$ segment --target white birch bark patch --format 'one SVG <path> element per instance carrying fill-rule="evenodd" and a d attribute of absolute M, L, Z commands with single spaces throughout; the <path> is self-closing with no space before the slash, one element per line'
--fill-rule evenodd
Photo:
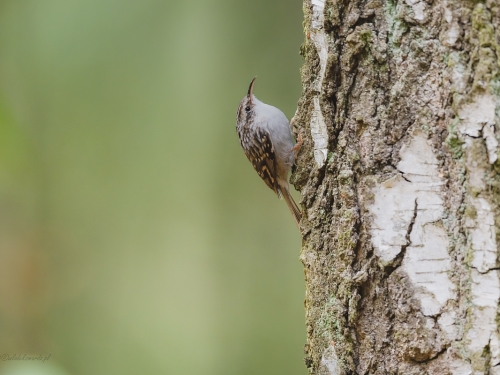
<path fill-rule="evenodd" d="M 482 95 L 477 95 L 472 102 L 463 106 L 459 111 L 459 117 L 461 121 L 459 128 L 460 132 L 464 135 L 476 138 L 482 134 L 485 141 L 488 152 L 488 158 L 491 165 L 497 160 L 497 154 L 498 142 L 494 133 L 496 99 L 490 94 L 484 94 Z"/>
<path fill-rule="evenodd" d="M 400 152 L 401 160 L 397 167 L 401 173 L 383 183 L 374 190 L 375 196 L 373 205 L 369 208 L 374 218 L 371 230 L 373 244 L 375 252 L 382 264 L 389 265 L 401 251 L 405 250 L 402 266 L 415 287 L 415 295 L 420 301 L 423 314 L 427 316 L 438 315 L 448 300 L 456 298 L 455 287 L 447 275 L 452 266 L 448 250 L 448 236 L 439 222 L 442 218 L 444 209 L 441 190 L 444 183 L 438 171 L 438 162 L 424 134 L 415 133 L 409 145 L 403 146 Z"/>
<path fill-rule="evenodd" d="M 317 78 L 313 86 L 316 92 L 314 99 L 313 97 L 314 107 L 312 112 L 310 125 L 311 129 L 311 135 L 314 145 L 314 157 L 319 169 L 323 166 L 327 158 L 328 150 L 328 136 L 326 124 L 321 110 L 320 99 L 323 81 L 325 74 L 328 54 L 327 37 L 324 31 L 323 25 L 324 21 L 324 13 L 325 0 L 312 0 L 312 19 L 311 24 L 310 37 L 316 48 L 320 62 L 320 70 Z"/>
<path fill-rule="evenodd" d="M 472 324 L 466 335 L 468 342 L 468 346 L 472 353 L 481 353 L 486 346 L 490 345 L 492 354 L 491 363 L 494 366 L 500 362 L 498 345 L 497 326 L 496 319 L 498 302 L 500 295 L 499 279 L 497 270 L 482 274 L 472 268 L 471 274 L 472 278 L 471 288 L 473 305 L 471 320 Z"/>
<path fill-rule="evenodd" d="M 481 358 L 485 348 L 489 346 L 491 374 L 500 374 L 500 344 L 497 317 L 498 305 L 500 298 L 500 282 L 497 261 L 497 248 L 494 212 L 488 198 L 485 178 L 486 174 L 485 167 L 477 159 L 475 155 L 481 148 L 478 144 L 482 141 L 476 138 L 482 129 L 488 151 L 489 162 L 492 163 L 492 150 L 488 145 L 488 140 L 485 136 L 485 130 L 494 120 L 495 103 L 493 98 L 487 95 L 478 97 L 472 104 L 464 106 L 460 112 L 462 134 L 466 135 L 465 140 L 465 156 L 468 178 L 468 189 L 477 193 L 468 195 L 468 203 L 474 213 L 465 216 L 465 226 L 469 231 L 470 248 L 472 252 L 470 279 L 470 313 L 468 329 L 465 334 L 467 346 L 473 358 Z M 493 154 L 496 158 L 496 144 Z"/>
<path fill-rule="evenodd" d="M 483 273 L 496 266 L 497 258 L 497 251 L 494 215 L 491 206 L 487 200 L 481 197 L 479 198 L 471 198 L 471 203 L 475 210 L 476 210 L 476 220 L 469 217 L 466 217 L 465 223 L 466 227 L 470 228 L 471 240 L 473 250 L 473 255 L 472 266 Z"/>
<path fill-rule="evenodd" d="M 418 21 L 422 22 L 426 20 L 426 13 L 425 15 L 426 6 L 424 2 L 417 0 L 406 0 L 406 4 L 412 7 L 414 15 L 413 18 Z"/>
<path fill-rule="evenodd" d="M 341 375 L 343 373 L 339 364 L 339 361 L 335 351 L 335 347 L 332 345 L 327 347 L 323 353 L 320 364 L 318 375 Z"/>

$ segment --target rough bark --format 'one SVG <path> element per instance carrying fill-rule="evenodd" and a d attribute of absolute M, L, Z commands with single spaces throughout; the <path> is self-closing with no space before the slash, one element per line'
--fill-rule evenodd
<path fill-rule="evenodd" d="M 484 2 L 459 0 L 304 0 L 305 41 L 301 49 L 305 61 L 302 71 L 303 91 L 293 123 L 295 134 L 302 133 L 305 140 L 291 181 L 301 193 L 304 212 L 302 223 L 303 244 L 300 258 L 305 267 L 307 340 L 305 362 L 310 374 L 500 374 L 499 313 L 498 309 L 500 292 L 498 252 L 500 215 L 500 163 L 497 157 L 500 128 L 500 4 L 492 0 Z"/>

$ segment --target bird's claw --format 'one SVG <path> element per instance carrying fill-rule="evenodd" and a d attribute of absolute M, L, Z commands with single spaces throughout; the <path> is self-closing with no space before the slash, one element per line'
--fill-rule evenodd
<path fill-rule="evenodd" d="M 295 156 L 297 156 L 299 152 L 304 140 L 303 141 L 302 133 L 299 133 L 298 138 L 297 136 L 297 141 L 293 148 L 290 151 L 295 153 Z"/>

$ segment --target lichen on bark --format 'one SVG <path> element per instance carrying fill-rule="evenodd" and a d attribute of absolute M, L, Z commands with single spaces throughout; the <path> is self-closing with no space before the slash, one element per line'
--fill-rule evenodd
<path fill-rule="evenodd" d="M 311 374 L 411 374 L 500 373 L 500 348 L 498 334 L 498 304 L 500 296 L 498 269 L 498 251 L 500 218 L 500 163 L 497 158 L 500 129 L 500 6 L 493 1 L 400 0 L 396 1 L 363 0 L 304 0 L 304 42 L 301 53 L 305 61 L 301 71 L 303 91 L 293 123 L 295 133 L 306 137 L 291 181 L 301 193 L 304 214 L 301 226 L 303 244 L 300 257 L 305 269 L 307 342 L 305 346 L 305 363 Z M 322 119 L 327 137 L 323 164 L 318 156 L 318 115 Z"/>

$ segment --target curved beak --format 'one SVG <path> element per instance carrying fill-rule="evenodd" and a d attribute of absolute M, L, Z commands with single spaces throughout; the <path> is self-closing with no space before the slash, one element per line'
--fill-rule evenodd
<path fill-rule="evenodd" d="M 251 105 L 252 104 L 252 100 L 253 90 L 254 84 L 257 77 L 254 77 L 251 82 L 248 90 L 248 96 L 250 100 Z"/>

